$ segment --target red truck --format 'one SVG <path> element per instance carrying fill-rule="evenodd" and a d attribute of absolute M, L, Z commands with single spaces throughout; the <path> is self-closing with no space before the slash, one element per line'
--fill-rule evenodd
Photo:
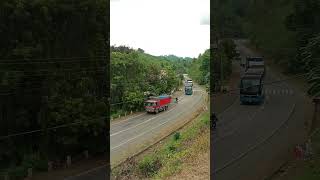
<path fill-rule="evenodd" d="M 164 111 L 168 109 L 168 106 L 171 102 L 171 96 L 165 95 L 160 95 L 162 96 L 154 97 L 149 97 L 149 99 L 145 101 L 145 108 L 146 112 L 150 113 L 151 112 L 156 113 L 156 114 L 160 112 L 160 111 Z"/>

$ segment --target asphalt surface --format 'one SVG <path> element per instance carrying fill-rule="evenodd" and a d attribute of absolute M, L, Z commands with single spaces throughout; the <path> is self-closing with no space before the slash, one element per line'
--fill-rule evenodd
<path fill-rule="evenodd" d="M 273 72 L 267 66 L 264 89 L 265 95 L 265 102 L 261 105 L 241 105 L 238 95 L 228 108 L 218 115 L 219 121 L 217 125 L 217 130 L 211 133 L 211 142 L 212 154 L 214 161 L 213 172 L 213 177 L 218 180 L 260 180 L 265 178 L 282 164 L 290 153 L 290 149 L 296 141 L 304 135 L 303 124 L 303 108 L 301 108 L 303 96 L 285 81 L 268 85 L 268 83 L 280 80 L 282 79 L 279 74 Z M 237 45 L 240 51 L 242 57 L 258 55 L 253 52 L 238 41 Z M 239 93 L 238 90 L 232 93 Z M 243 72 L 239 64 L 239 69 Z"/>
<path fill-rule="evenodd" d="M 100 166 L 102 167 L 97 167 L 87 171 L 81 173 L 71 177 L 66 178 L 63 180 L 106 180 L 110 178 L 106 176 L 108 175 L 106 174 L 107 170 L 106 166 Z"/>
<path fill-rule="evenodd" d="M 283 164 L 289 155 L 294 144 L 300 141 L 304 136 L 304 96 L 286 81 L 268 85 L 266 84 L 283 79 L 281 75 L 267 68 L 264 90 L 266 96 L 265 101 L 262 105 L 240 105 L 239 97 L 236 95 L 229 98 L 228 103 L 218 115 L 219 121 L 217 125 L 217 130 L 211 133 L 211 147 L 213 154 L 214 164 L 212 173 L 215 180 L 261 180 L 267 177 Z M 203 93 L 195 84 L 193 96 L 182 96 L 178 104 L 172 103 L 167 111 L 162 112 L 156 115 L 143 113 L 123 120 L 111 123 L 110 138 L 111 164 L 114 165 L 135 154 L 183 124 L 188 118 L 194 112 L 203 105 Z M 70 178 L 68 180 L 101 179 L 107 179 L 105 176 L 106 167 L 99 167 Z M 257 55 L 249 49 L 244 46 L 241 42 L 237 42 L 238 47 L 242 56 Z M 213 104 L 214 107 L 219 105 Z"/>
<path fill-rule="evenodd" d="M 110 150 L 111 166 L 113 166 L 127 158 L 139 152 L 151 144 L 160 139 L 164 136 L 172 132 L 177 128 L 182 126 L 188 119 L 195 112 L 204 105 L 204 100 L 205 92 L 199 87 L 194 83 L 193 90 L 194 90 L 193 95 L 182 95 L 179 99 L 179 103 L 172 102 L 169 106 L 168 110 L 161 112 L 158 114 L 153 114 L 143 113 L 123 120 L 118 122 L 111 123 L 110 136 Z"/>
<path fill-rule="evenodd" d="M 138 153 L 145 148 L 172 132 L 179 127 L 180 127 L 189 120 L 190 116 L 194 114 L 196 111 L 204 106 L 205 91 L 194 83 L 193 90 L 194 90 L 193 95 L 183 95 L 179 97 L 178 103 L 172 102 L 169 106 L 168 110 L 155 114 L 142 113 L 137 115 L 129 116 L 119 121 L 112 122 L 110 130 L 110 154 L 111 166 L 113 167 L 127 158 L 132 156 Z M 110 179 L 106 177 L 106 166 L 100 166 L 71 177 L 65 178 L 65 180 L 86 180 L 90 179 L 99 180 L 103 180 Z"/>

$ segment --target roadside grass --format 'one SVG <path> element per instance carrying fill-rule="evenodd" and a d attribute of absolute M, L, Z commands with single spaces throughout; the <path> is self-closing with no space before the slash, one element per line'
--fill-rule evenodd
<path fill-rule="evenodd" d="M 130 162 L 126 163 L 126 167 L 124 168 L 113 170 L 113 177 L 117 177 L 114 179 L 130 179 L 134 178 L 139 179 L 165 179 L 176 174 L 181 171 L 184 167 L 184 162 L 191 158 L 195 157 L 202 152 L 205 152 L 209 150 L 210 140 L 210 124 L 209 113 L 210 112 L 206 111 L 201 114 L 192 122 L 180 131 L 173 134 L 162 144 L 153 151 L 150 152 L 140 158 L 136 159 L 131 159 Z"/>
<path fill-rule="evenodd" d="M 157 151 L 145 157 L 138 163 L 139 171 L 145 177 L 156 179 L 163 179 L 172 175 L 178 172 L 183 169 L 183 162 L 190 157 L 197 154 L 199 151 L 203 151 L 209 143 L 198 143 L 195 141 L 200 134 L 205 132 L 209 132 L 209 126 L 210 122 L 209 117 L 209 113 L 205 112 L 188 128 L 185 131 L 176 133 L 172 136 L 170 141 Z M 207 138 L 208 142 L 210 141 L 209 136 Z"/>
<path fill-rule="evenodd" d="M 312 136 L 311 139 L 311 143 L 312 151 L 313 155 L 309 159 L 305 160 L 293 160 L 289 162 L 281 169 L 271 177 L 270 176 L 269 180 L 319 180 L 320 178 L 320 131 L 316 131 L 318 132 Z"/>
<path fill-rule="evenodd" d="M 318 131 L 311 139 L 312 144 L 313 154 L 312 158 L 304 162 L 303 162 L 302 166 L 301 173 L 294 178 L 292 179 L 295 180 L 319 180 L 320 178 L 320 131 Z"/>

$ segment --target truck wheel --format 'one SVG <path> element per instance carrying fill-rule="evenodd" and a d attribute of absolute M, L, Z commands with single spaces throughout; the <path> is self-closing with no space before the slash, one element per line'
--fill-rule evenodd
<path fill-rule="evenodd" d="M 155 109 L 155 113 L 158 114 L 159 112 L 158 108 L 156 111 Z"/>

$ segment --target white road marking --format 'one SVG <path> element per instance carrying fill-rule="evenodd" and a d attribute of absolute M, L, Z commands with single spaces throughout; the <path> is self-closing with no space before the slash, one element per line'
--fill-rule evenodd
<path fill-rule="evenodd" d="M 221 167 L 217 169 L 212 173 L 217 174 L 215 173 L 219 172 L 232 164 L 237 161 L 246 156 L 247 154 L 255 149 L 261 145 L 273 136 L 282 126 L 284 124 L 288 121 L 289 121 L 290 117 L 294 111 L 296 106 L 296 102 L 295 104 L 294 102 L 293 107 L 289 113 L 289 115 L 286 119 L 286 120 L 282 122 L 280 126 L 273 131 L 272 131 L 271 135 L 265 138 L 261 141 L 247 149 L 246 151 L 242 153 L 237 157 L 231 160 Z"/>
<path fill-rule="evenodd" d="M 153 117 L 147 120 L 136 125 L 123 130 L 117 132 L 112 134 L 110 134 L 110 138 L 111 137 L 115 135 L 119 134 L 128 130 L 136 127 L 148 122 L 157 117 L 159 116 L 154 116 L 156 117 Z M 171 108 L 169 111 L 165 111 L 164 113 L 161 114 L 164 114 L 166 112 L 168 113 L 169 112 L 173 110 L 175 108 Z M 183 97 L 178 101 L 181 102 L 183 98 Z"/>
<path fill-rule="evenodd" d="M 169 119 L 168 121 L 166 121 L 148 130 L 134 137 L 127 140 L 112 148 L 110 149 L 113 150 L 131 141 L 149 132 L 157 128 L 170 121 Z M 181 114 L 180 112 L 179 114 Z"/>
<path fill-rule="evenodd" d="M 80 173 L 76 175 L 65 178 L 64 180 L 68 180 L 68 179 L 81 176 L 85 174 L 87 174 L 101 168 L 106 167 L 108 166 L 106 165 L 101 165 L 103 166 L 99 166 L 97 167 L 84 172 Z"/>
<path fill-rule="evenodd" d="M 143 113 L 132 117 L 130 117 L 127 119 L 117 122 L 112 123 L 111 121 L 111 126 L 122 123 L 134 118 L 144 115 L 146 113 Z"/>
<path fill-rule="evenodd" d="M 238 131 L 238 128 L 234 128 L 230 131 L 225 132 L 225 135 L 222 136 L 216 139 L 213 143 L 218 143 L 216 142 L 220 141 L 228 136 L 230 136 L 234 134 L 234 133 Z M 249 122 L 252 121 L 257 114 L 259 110 L 257 110 L 250 116 L 249 117 Z M 264 109 L 264 105 L 261 105 L 263 106 L 258 109 L 262 110 Z"/>
<path fill-rule="evenodd" d="M 110 137 L 114 136 L 121 133 L 129 130 L 133 128 L 137 127 L 150 121 L 158 117 L 159 116 L 154 116 L 156 117 L 153 117 L 145 121 L 135 125 L 135 126 L 130 127 L 126 129 L 124 129 L 115 133 L 111 134 Z M 175 108 L 173 108 L 168 111 L 166 111 L 167 113 L 173 110 Z"/>
<path fill-rule="evenodd" d="M 113 150 L 133 140 L 153 130 L 161 126 L 170 121 L 172 120 L 170 119 L 166 121 L 160 124 L 159 124 L 156 126 L 136 136 L 127 140 L 112 148 L 110 149 Z M 178 114 L 180 115 L 184 113 L 183 111 Z M 199 99 L 201 99 L 203 95 L 201 95 L 201 98 Z"/>

